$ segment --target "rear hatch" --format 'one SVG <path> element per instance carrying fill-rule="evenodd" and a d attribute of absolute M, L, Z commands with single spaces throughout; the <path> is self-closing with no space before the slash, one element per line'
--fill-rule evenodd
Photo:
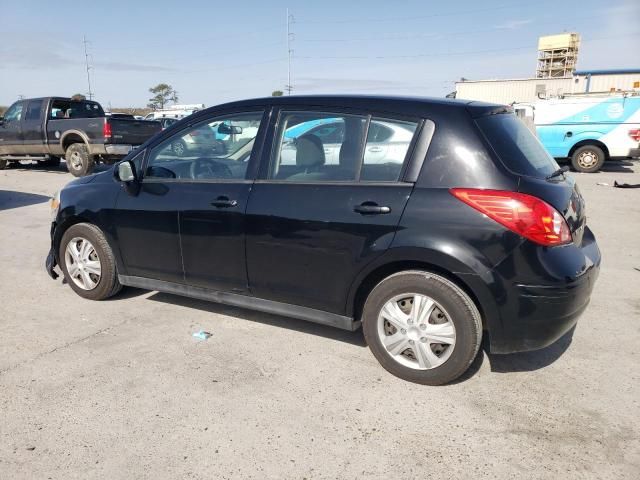
<path fill-rule="evenodd" d="M 121 118 L 111 118 L 107 117 L 107 120 L 111 126 L 111 138 L 109 143 L 120 144 L 140 145 L 156 134 L 161 131 L 161 126 L 160 122 L 152 121 L 140 120 Z"/>
<path fill-rule="evenodd" d="M 479 128 L 505 167 L 519 177 L 518 191 L 542 199 L 563 215 L 571 232 L 575 244 L 581 245 L 586 221 L 585 203 L 573 178 L 565 173 L 557 173 L 560 167 L 534 135 L 514 114 L 503 108 L 471 111 Z"/>

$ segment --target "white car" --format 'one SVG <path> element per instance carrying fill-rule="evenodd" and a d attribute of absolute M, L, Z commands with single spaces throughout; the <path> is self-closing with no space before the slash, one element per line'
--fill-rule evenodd
<path fill-rule="evenodd" d="M 395 123 L 389 123 L 377 120 L 372 120 L 368 135 L 364 156 L 364 164 L 403 163 L 408 146 L 415 132 Z M 295 165 L 296 151 L 296 139 L 303 135 L 315 135 L 322 141 L 326 165 L 338 165 L 340 150 L 344 136 L 344 123 L 341 118 L 334 121 L 323 123 L 308 130 L 301 129 L 299 124 L 295 127 L 297 131 L 295 136 L 289 136 L 290 140 L 285 142 L 282 149 L 282 165 Z"/>

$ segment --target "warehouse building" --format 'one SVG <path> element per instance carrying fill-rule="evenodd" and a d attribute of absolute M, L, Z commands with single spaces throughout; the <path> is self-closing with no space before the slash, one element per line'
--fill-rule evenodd
<path fill-rule="evenodd" d="M 593 70 L 575 71 L 570 77 L 479 80 L 477 81 L 467 80 L 456 82 L 456 98 L 504 104 L 533 102 L 540 98 L 559 97 L 570 94 L 597 93 L 595 92 L 607 93 L 614 91 L 637 91 L 640 95 L 640 68 L 636 69 L 604 70 Z"/>
<path fill-rule="evenodd" d="M 576 71 L 581 36 L 575 32 L 567 32 L 539 37 L 536 73 L 534 78 L 481 80 L 475 81 L 464 79 L 456 83 L 455 98 L 483 101 L 502 104 L 521 103 L 530 103 L 542 98 L 562 97 L 569 94 L 606 93 L 621 91 L 627 92 L 635 90 L 640 94 L 640 69 L 598 70 L 590 70 Z"/>

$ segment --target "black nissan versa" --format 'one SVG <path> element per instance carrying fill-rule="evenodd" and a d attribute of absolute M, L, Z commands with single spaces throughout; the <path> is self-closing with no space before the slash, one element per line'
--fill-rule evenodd
<path fill-rule="evenodd" d="M 587 305 L 599 271 L 600 253 L 586 219 L 584 202 L 572 178 L 566 175 L 509 107 L 452 100 L 354 96 L 321 96 L 313 97 L 281 97 L 235 102 L 207 109 L 178 122 L 142 146 L 109 171 L 72 181 L 52 199 L 51 249 L 46 268 L 53 278 L 58 264 L 71 288 L 82 297 L 99 301 L 115 294 L 125 285 L 184 295 L 288 316 L 350 330 L 362 327 L 370 350 L 386 370 L 406 380 L 431 385 L 452 381 L 469 367 L 485 334 L 492 352 L 505 353 L 538 349 L 549 345 L 571 329 Z M 188 142 L 196 144 L 205 131 L 217 139 L 215 147 L 198 149 L 186 155 L 176 155 L 174 145 Z"/>

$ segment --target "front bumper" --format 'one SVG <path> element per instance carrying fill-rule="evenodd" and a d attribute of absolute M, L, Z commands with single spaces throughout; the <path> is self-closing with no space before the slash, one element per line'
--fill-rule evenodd
<path fill-rule="evenodd" d="M 56 222 L 51 223 L 50 233 L 51 245 L 45 261 L 45 268 L 50 277 L 55 280 L 59 277 L 58 273 L 54 270 L 57 265 L 57 260 L 55 252 L 54 237 L 55 239 Z"/>
<path fill-rule="evenodd" d="M 54 270 L 57 264 L 53 248 L 51 248 L 46 258 L 45 265 L 46 270 L 50 277 L 55 280 L 59 277 L 58 273 Z"/>

